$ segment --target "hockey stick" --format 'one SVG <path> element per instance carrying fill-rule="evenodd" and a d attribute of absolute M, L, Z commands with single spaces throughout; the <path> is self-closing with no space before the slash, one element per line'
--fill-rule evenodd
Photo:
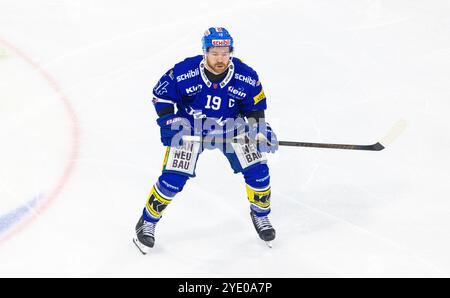
<path fill-rule="evenodd" d="M 401 119 L 393 126 L 382 140 L 376 143 L 369 145 L 342 144 L 324 143 L 299 142 L 285 141 L 279 141 L 279 146 L 309 147 L 320 148 L 336 149 L 357 150 L 376 151 L 380 151 L 390 144 L 403 132 L 406 127 L 406 120 Z"/>
<path fill-rule="evenodd" d="M 369 145 L 342 144 L 322 143 L 301 142 L 283 141 L 279 141 L 279 146 L 309 147 L 320 148 L 336 149 L 357 150 L 375 151 L 379 151 L 383 150 L 387 146 L 391 144 L 406 128 L 406 120 L 401 119 L 393 126 L 382 140 L 376 143 Z"/>
<path fill-rule="evenodd" d="M 338 149 L 357 150 L 376 151 L 380 151 L 384 149 L 385 147 L 379 142 L 376 143 L 371 145 L 360 145 L 344 144 L 322 143 L 301 142 L 287 141 L 279 141 L 279 146 L 305 147 L 323 148 L 332 149 Z"/>
<path fill-rule="evenodd" d="M 302 147 L 318 148 L 335 149 L 356 150 L 375 151 L 379 151 L 383 150 L 387 146 L 391 144 L 406 128 L 406 120 L 401 119 L 393 126 L 382 140 L 376 143 L 369 145 L 344 144 L 324 143 L 301 142 L 291 141 L 279 141 L 279 146 Z M 233 143 L 241 142 L 239 140 L 235 139 L 209 138 L 204 138 L 203 142 Z M 199 137 L 184 136 L 182 140 L 191 141 L 200 141 Z"/>

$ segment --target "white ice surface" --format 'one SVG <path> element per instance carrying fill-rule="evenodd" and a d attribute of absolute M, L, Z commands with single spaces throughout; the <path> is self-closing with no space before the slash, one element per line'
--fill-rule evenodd
<path fill-rule="evenodd" d="M 0 232 L 0 276 L 262 277 L 395 276 L 409 277 L 450 276 L 450 133 L 450 2 L 443 0 L 340 0 L 194 1 L 40 0 L 34 1 L 0 0 L 0 38 L 17 48 L 34 61 L 34 67 L 0 43 L 0 218 L 36 198 L 45 198 L 58 182 L 73 148 L 70 119 L 61 101 L 37 67 L 51 75 L 66 96 L 75 112 L 80 133 L 79 150 L 73 169 L 58 194 L 43 212 L 32 215 L 29 224 L 3 241 L 14 225 Z M 226 160 L 218 151 L 205 152 L 199 160 L 196 178 L 191 180 L 168 208 L 157 228 L 156 246 L 150 254 L 142 256 L 132 244 L 133 229 L 143 207 L 148 192 L 160 173 L 164 153 L 151 100 L 152 87 L 163 73 L 180 60 L 200 53 L 200 37 L 209 26 L 224 26 L 234 35 L 237 55 L 259 72 L 268 100 L 267 117 L 281 140 L 368 144 L 378 141 L 399 118 L 409 122 L 406 130 L 386 151 L 366 152 L 282 147 L 270 160 L 273 194 L 271 220 L 277 230 L 277 238 L 271 250 L 258 239 L 250 220 L 243 179 L 232 173 Z M 30 215 L 38 209 L 30 204 Z"/>

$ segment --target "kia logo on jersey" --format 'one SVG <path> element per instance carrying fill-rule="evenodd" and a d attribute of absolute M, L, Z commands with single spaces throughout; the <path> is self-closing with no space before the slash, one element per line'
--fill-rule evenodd
<path fill-rule="evenodd" d="M 186 88 L 186 93 L 189 94 L 194 92 L 199 91 L 202 89 L 202 85 L 201 84 L 197 84 L 199 85 L 188 87 L 190 88 Z"/>
<path fill-rule="evenodd" d="M 227 40 L 212 40 L 212 45 L 215 46 L 230 46 L 231 42 L 228 38 Z"/>

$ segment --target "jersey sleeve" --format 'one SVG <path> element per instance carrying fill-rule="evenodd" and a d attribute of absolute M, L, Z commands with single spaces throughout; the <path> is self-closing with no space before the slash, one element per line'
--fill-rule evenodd
<path fill-rule="evenodd" d="M 158 82 L 153 89 L 153 99 L 152 101 L 159 117 L 167 114 L 174 113 L 175 107 L 178 101 L 179 96 L 178 95 L 176 80 L 174 76 L 174 71 L 175 70 L 171 69 L 164 74 Z"/>
<path fill-rule="evenodd" d="M 240 107 L 240 112 L 246 115 L 252 111 L 261 110 L 265 110 L 267 107 L 267 102 L 263 87 L 262 86 L 258 76 L 256 73 L 254 73 L 255 81 L 254 85 L 249 85 L 250 91 L 248 96 L 241 102 Z"/>

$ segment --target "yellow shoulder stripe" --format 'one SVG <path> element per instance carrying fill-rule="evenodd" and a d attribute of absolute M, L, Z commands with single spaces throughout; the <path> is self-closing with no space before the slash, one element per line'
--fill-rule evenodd
<path fill-rule="evenodd" d="M 254 98 L 254 103 L 255 105 L 262 100 L 266 98 L 265 93 L 264 95 L 264 91 L 262 88 L 261 91 L 255 96 L 254 96 L 253 100 Z"/>

